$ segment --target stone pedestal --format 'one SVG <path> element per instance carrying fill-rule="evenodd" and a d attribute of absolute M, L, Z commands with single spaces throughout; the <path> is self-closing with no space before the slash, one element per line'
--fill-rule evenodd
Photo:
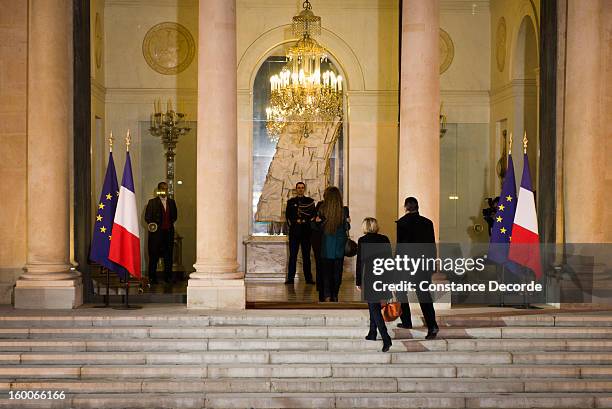
<path fill-rule="evenodd" d="M 283 283 L 287 277 L 288 254 L 288 240 L 287 236 L 252 236 L 244 241 L 245 249 L 245 281 L 257 283 Z M 296 279 L 300 280 L 301 274 L 296 272 Z M 299 256 L 298 263 L 301 261 Z"/>
<path fill-rule="evenodd" d="M 187 291 L 188 308 L 192 308 L 234 310 L 240 310 L 245 308 L 246 302 L 246 290 L 244 280 L 228 279 L 198 279 L 196 280 L 190 279 L 188 284 Z"/>
<path fill-rule="evenodd" d="M 15 308 L 28 309 L 71 309 L 83 304 L 83 289 L 80 277 L 70 280 L 50 281 L 40 280 L 33 281 L 25 280 L 18 280 L 15 289 Z"/>

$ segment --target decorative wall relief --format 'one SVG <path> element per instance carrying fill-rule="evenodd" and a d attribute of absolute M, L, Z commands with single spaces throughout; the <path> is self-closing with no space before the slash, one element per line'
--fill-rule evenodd
<path fill-rule="evenodd" d="M 100 69 L 102 65 L 103 47 L 104 47 L 103 42 L 104 35 L 102 27 L 101 18 L 99 13 L 95 13 L 94 34 L 94 45 L 93 43 L 94 51 L 94 55 L 96 68 Z"/>
<path fill-rule="evenodd" d="M 497 67 L 500 72 L 503 72 L 505 66 L 506 52 L 507 31 L 506 24 L 504 17 L 500 17 L 497 27 L 496 34 L 496 44 L 495 48 Z"/>
<path fill-rule="evenodd" d="M 153 26 L 146 34 L 144 38 L 142 48 L 144 57 L 148 65 L 157 72 L 166 75 L 170 75 L 177 74 L 185 70 L 191 63 L 195 55 L 195 42 L 193 37 L 187 28 L 177 23 L 171 22 L 165 22 Z"/>
<path fill-rule="evenodd" d="M 293 190 L 297 182 L 302 181 L 306 183 L 306 195 L 311 197 L 316 201 L 322 200 L 323 192 L 327 186 L 329 175 L 329 160 L 338 136 L 340 119 L 336 118 L 333 122 L 316 123 L 312 125 L 313 130 L 306 139 L 301 124 L 295 124 L 286 127 L 280 135 L 276 150 L 269 168 L 261 195 L 258 202 L 255 218 L 257 222 L 285 222 L 284 214 L 287 200 L 292 197 Z"/>
<path fill-rule="evenodd" d="M 450 66 L 454 58 L 454 45 L 452 40 L 449 34 L 444 30 L 440 28 L 440 37 L 439 41 L 440 53 L 440 74 L 444 73 Z"/>

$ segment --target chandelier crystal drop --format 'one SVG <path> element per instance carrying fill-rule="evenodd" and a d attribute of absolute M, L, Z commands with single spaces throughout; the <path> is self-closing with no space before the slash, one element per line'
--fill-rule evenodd
<path fill-rule="evenodd" d="M 270 139 L 276 142 L 287 125 L 291 123 L 297 123 L 301 126 L 304 137 L 308 137 L 312 129 L 312 124 L 316 122 L 327 122 L 342 116 L 342 100 L 343 78 L 331 70 L 321 73 L 321 65 L 328 62 L 326 50 L 312 37 L 321 33 L 321 17 L 313 15 L 311 3 L 307 0 L 303 4 L 303 10 L 293 18 L 292 30 L 294 35 L 301 38 L 286 52 L 287 62 L 280 72 L 270 77 L 270 85 L 271 89 L 270 104 L 266 109 L 267 121 L 266 126 Z"/>

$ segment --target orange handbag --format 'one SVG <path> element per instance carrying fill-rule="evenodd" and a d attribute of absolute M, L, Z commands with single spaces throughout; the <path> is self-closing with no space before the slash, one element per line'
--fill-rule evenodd
<path fill-rule="evenodd" d="M 397 302 L 391 302 L 393 303 L 388 303 L 381 308 L 382 315 L 385 322 L 391 322 L 395 320 L 400 316 L 402 311 L 401 308 L 401 303 Z"/>

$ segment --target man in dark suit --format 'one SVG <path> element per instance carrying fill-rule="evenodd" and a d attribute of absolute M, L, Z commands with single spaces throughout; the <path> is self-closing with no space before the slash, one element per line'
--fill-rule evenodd
<path fill-rule="evenodd" d="M 296 185 L 296 196 L 288 200 L 285 212 L 286 220 L 289 227 L 289 258 L 287 278 L 284 284 L 293 284 L 296 272 L 297 256 L 300 247 L 302 252 L 303 268 L 304 277 L 307 284 L 314 284 L 311 271 L 311 263 L 310 259 L 311 247 L 311 228 L 310 224 L 311 220 L 315 215 L 315 206 L 314 199 L 305 196 L 305 190 L 306 186 L 304 182 L 298 182 Z"/>
<path fill-rule="evenodd" d="M 157 197 L 150 199 L 147 205 L 145 213 L 145 219 L 148 225 L 148 251 L 149 255 L 148 274 L 151 284 L 157 284 L 157 264 L 160 257 L 163 257 L 164 265 L 164 281 L 169 282 L 172 280 L 173 249 L 174 243 L 174 223 L 177 219 L 177 209 L 175 201 L 167 196 L 168 187 L 166 182 L 160 182 L 157 187 Z"/>
<path fill-rule="evenodd" d="M 404 254 L 416 258 L 422 255 L 426 258 L 435 258 L 437 254 L 434 229 L 433 224 L 431 220 L 419 214 L 419 208 L 417 199 L 413 197 L 409 197 L 405 199 L 404 207 L 406 214 L 397 221 L 397 232 L 398 254 Z M 439 330 L 435 317 L 435 312 L 431 295 L 428 291 L 419 291 L 419 283 L 423 281 L 431 282 L 431 276 L 433 271 L 423 268 L 416 272 L 412 278 L 417 288 L 416 292 L 428 331 L 426 339 L 431 339 L 435 338 Z M 412 328 L 410 309 L 409 303 L 406 302 L 401 304 L 402 312 L 400 318 L 402 322 L 397 326 L 401 328 Z"/>

